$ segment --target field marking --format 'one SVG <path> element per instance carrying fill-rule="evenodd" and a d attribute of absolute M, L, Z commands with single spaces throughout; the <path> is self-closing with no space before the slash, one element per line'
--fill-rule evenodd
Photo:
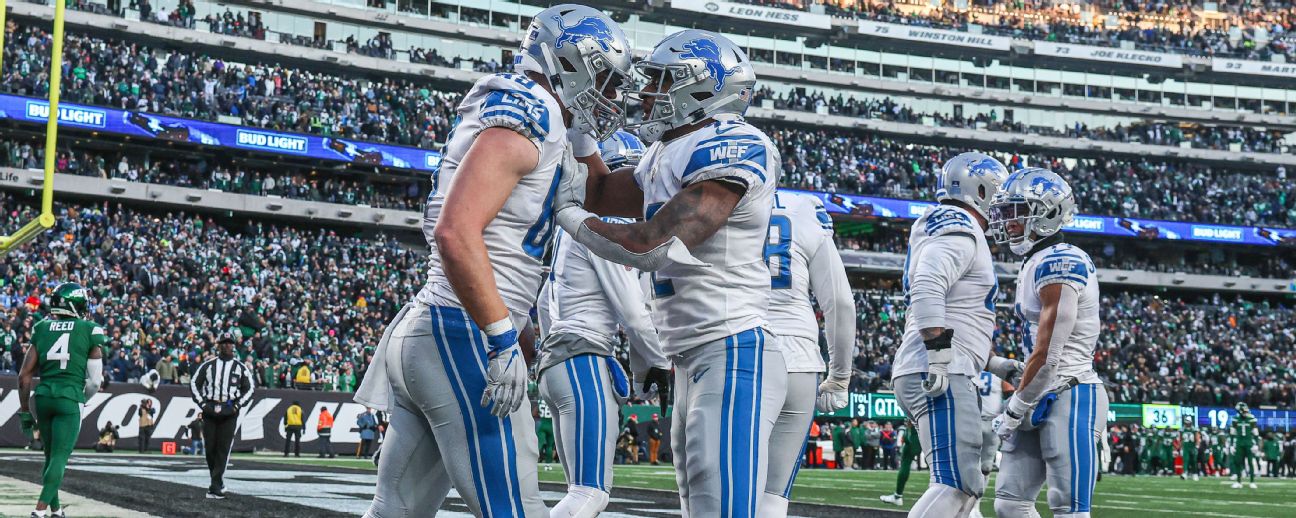
<path fill-rule="evenodd" d="M 33 509 L 36 501 L 42 489 L 40 485 L 5 476 L 0 476 L 0 507 L 0 516 L 28 516 Z M 148 514 L 123 508 L 100 501 L 81 496 L 61 489 L 58 496 L 60 501 L 69 512 L 81 517 L 126 518 L 154 518 Z"/>

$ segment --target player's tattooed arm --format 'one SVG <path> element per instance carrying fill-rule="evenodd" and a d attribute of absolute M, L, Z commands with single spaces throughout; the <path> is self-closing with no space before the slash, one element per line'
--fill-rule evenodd
<path fill-rule="evenodd" d="M 697 246 L 710 237 L 723 226 L 745 192 L 742 186 L 736 183 L 718 180 L 707 180 L 688 186 L 673 197 L 648 221 L 630 224 L 610 223 L 595 219 L 586 220 L 586 224 L 590 230 L 636 254 L 647 253 L 668 241 L 673 237 L 677 237 L 689 248 Z"/>
<path fill-rule="evenodd" d="M 635 181 L 633 167 L 623 167 L 611 172 L 599 156 L 595 155 L 576 159 L 588 167 L 588 175 L 584 205 L 585 209 L 598 215 L 637 218 L 643 216 L 643 192 Z"/>

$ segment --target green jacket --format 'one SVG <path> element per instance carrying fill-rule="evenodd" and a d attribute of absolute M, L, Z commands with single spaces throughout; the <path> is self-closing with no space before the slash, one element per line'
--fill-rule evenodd
<path fill-rule="evenodd" d="M 834 427 L 831 434 L 834 451 L 842 451 L 844 448 L 845 433 L 843 427 Z"/>
<path fill-rule="evenodd" d="M 1281 449 L 1279 443 L 1276 439 L 1270 438 L 1263 441 L 1263 451 L 1265 459 L 1271 461 L 1277 461 L 1280 457 L 1280 451 Z"/>

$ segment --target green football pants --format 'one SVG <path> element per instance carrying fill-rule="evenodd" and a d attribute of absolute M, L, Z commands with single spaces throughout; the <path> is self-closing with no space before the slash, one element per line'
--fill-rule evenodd
<path fill-rule="evenodd" d="M 73 400 L 65 398 L 36 396 L 35 401 L 36 416 L 44 451 L 45 460 L 42 477 L 43 488 L 38 501 L 48 504 L 51 508 L 56 510 L 61 508 L 58 498 L 58 491 L 63 481 L 66 468 L 78 436 L 81 423 L 81 404 Z"/>

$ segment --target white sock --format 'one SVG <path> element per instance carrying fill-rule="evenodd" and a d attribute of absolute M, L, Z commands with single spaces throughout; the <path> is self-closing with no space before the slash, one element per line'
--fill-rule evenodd
<path fill-rule="evenodd" d="M 1056 518 L 1090 518 L 1090 512 L 1079 512 L 1077 513 L 1055 513 L 1054 516 Z"/>
<path fill-rule="evenodd" d="M 568 487 L 568 494 L 555 505 L 550 514 L 555 518 L 594 518 L 606 508 L 609 498 L 608 493 L 595 488 L 573 485 Z"/>
<path fill-rule="evenodd" d="M 786 518 L 788 512 L 789 500 L 784 498 L 780 495 L 766 492 L 762 492 L 759 498 L 759 504 L 756 513 L 756 518 Z"/>
<path fill-rule="evenodd" d="M 909 518 L 920 518 L 932 516 L 957 516 L 964 511 L 968 500 L 973 500 L 972 496 L 955 488 L 941 484 L 930 485 L 908 514 Z"/>

